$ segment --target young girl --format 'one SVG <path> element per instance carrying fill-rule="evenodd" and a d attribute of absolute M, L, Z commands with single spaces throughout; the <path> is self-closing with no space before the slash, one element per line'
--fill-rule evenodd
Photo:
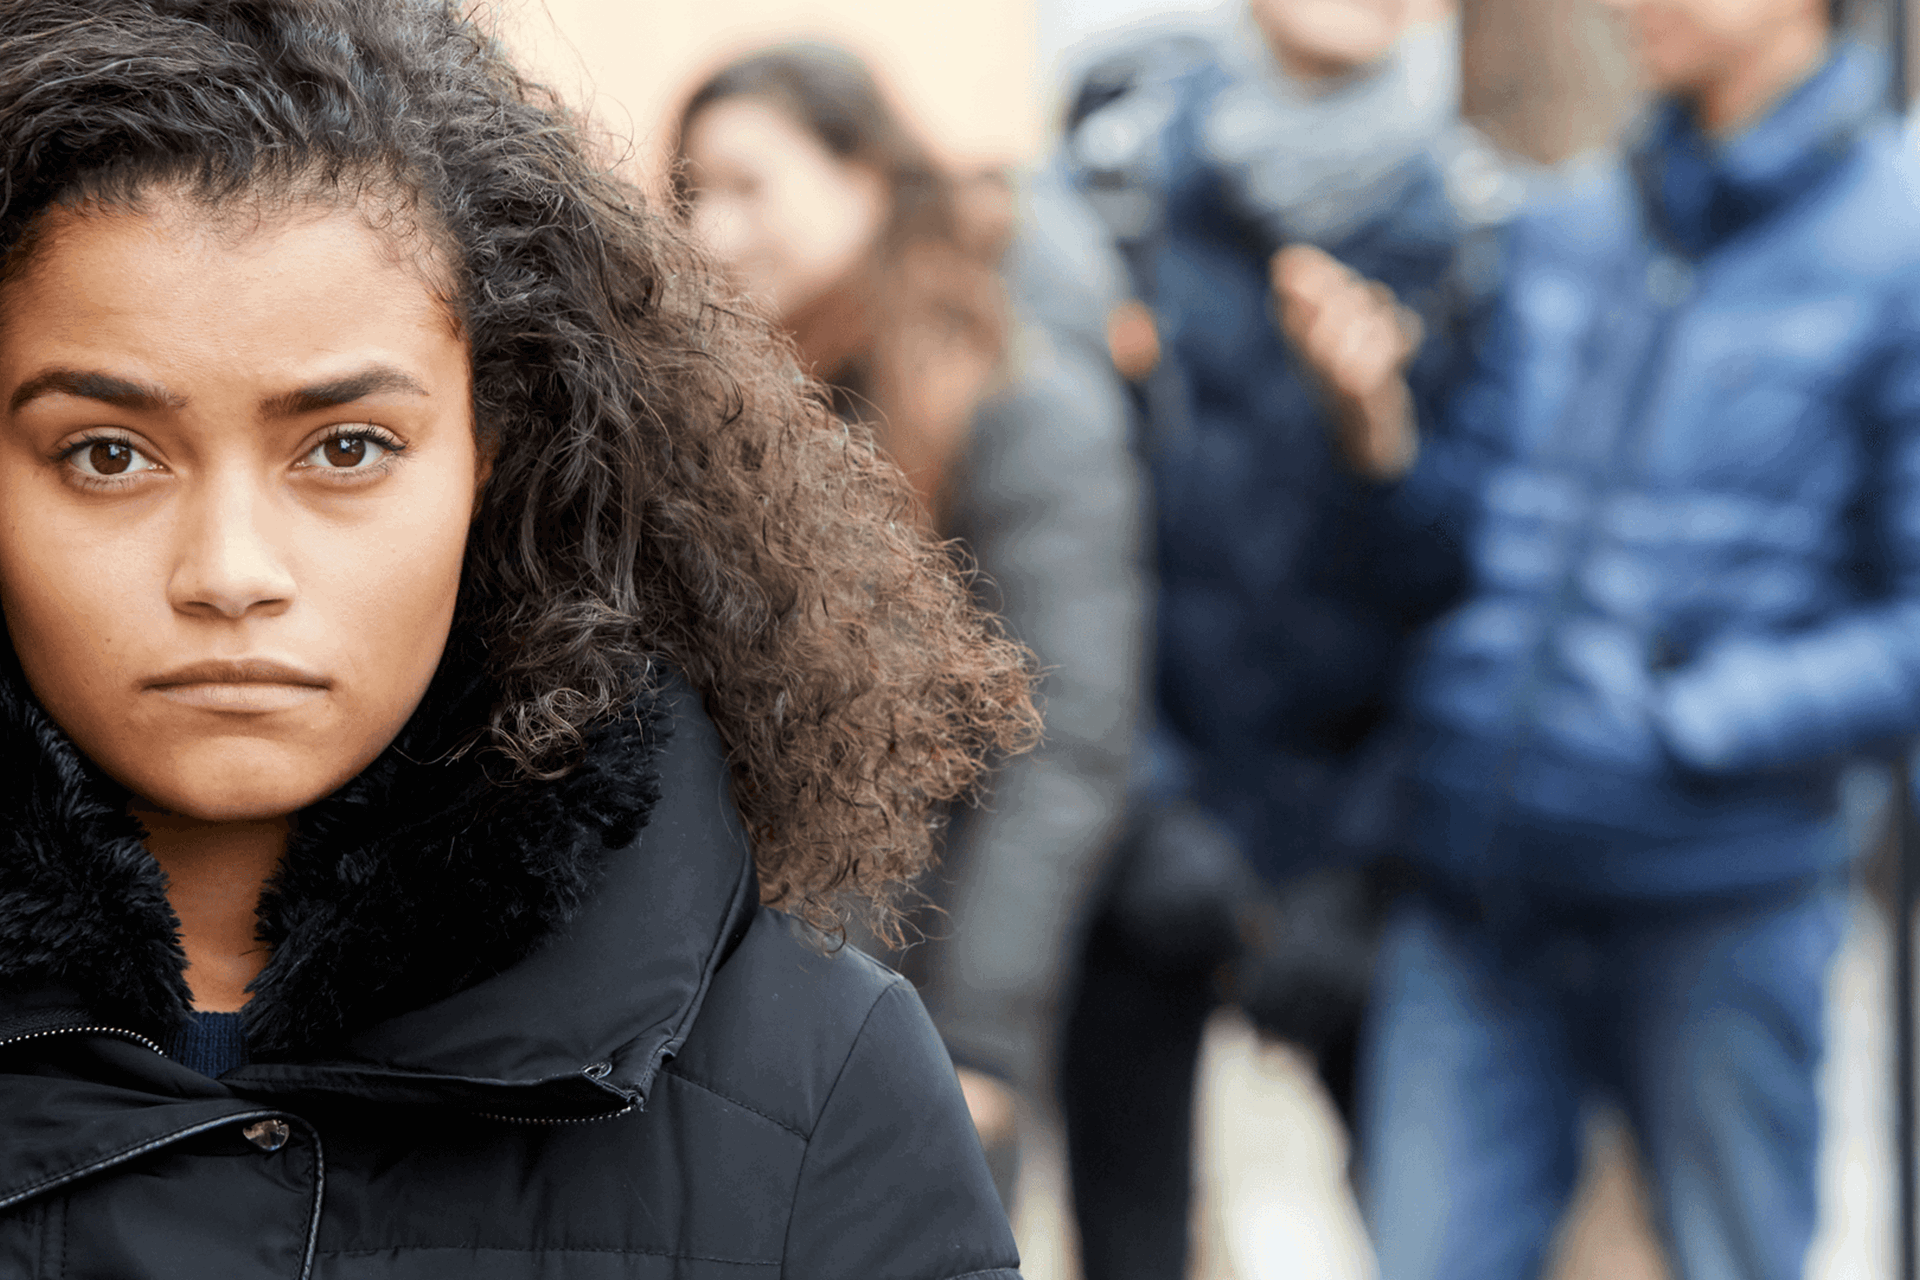
<path fill-rule="evenodd" d="M 928 858 L 931 812 L 1036 731 L 1025 655 L 974 609 L 952 563 L 919 533 L 910 489 L 861 432 L 837 424 L 766 327 L 736 311 L 680 235 L 592 157 L 573 118 L 522 79 L 447 0 L 0 0 L 0 760 L 0 1275 L 31 1277 L 1015 1277 L 1013 1251 L 949 1063 L 910 987 L 822 934 L 862 901 L 876 914 Z"/>

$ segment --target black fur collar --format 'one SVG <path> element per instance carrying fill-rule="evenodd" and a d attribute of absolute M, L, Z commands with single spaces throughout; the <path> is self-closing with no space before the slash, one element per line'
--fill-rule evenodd
<path fill-rule="evenodd" d="M 481 753 L 448 756 L 484 714 L 491 692 L 474 662 L 450 655 L 428 696 L 395 743 L 353 782 L 301 814 L 282 870 L 261 901 L 259 931 L 274 953 L 244 1014 L 256 1060 L 296 1059 L 325 1049 L 373 1022 L 445 997 L 515 963 L 571 916 L 600 877 L 607 849 L 631 844 L 659 799 L 654 759 L 663 722 L 656 697 L 593 737 L 584 763 L 559 781 L 496 787 Z M 0 951 L 0 989 L 22 995 L 49 986 L 78 996 L 95 1018 L 150 1034 L 180 1025 L 189 1009 L 177 923 L 137 822 L 125 814 L 125 794 L 89 764 L 28 693 L 9 650 L 0 664 Z"/>

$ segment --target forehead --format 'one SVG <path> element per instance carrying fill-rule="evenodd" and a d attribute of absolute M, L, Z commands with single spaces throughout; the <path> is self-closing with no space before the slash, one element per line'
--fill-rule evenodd
<path fill-rule="evenodd" d="M 309 203 L 236 210 L 164 193 L 128 206 L 92 204 L 50 210 L 27 260 L 0 293 L 0 364 L 10 376 L 31 376 L 27 364 L 59 362 L 142 366 L 154 378 L 243 378 L 250 382 L 302 377 L 316 362 L 378 348 L 389 358 L 439 359 L 446 344 L 461 344 L 444 300 L 409 243 L 376 226 L 358 209 Z"/>
<path fill-rule="evenodd" d="M 397 183 L 366 181 L 325 185 L 314 179 L 285 179 L 230 192 L 204 193 L 186 182 L 159 181 L 133 187 L 103 176 L 96 191 L 82 189 L 50 205 L 33 221 L 0 268 L 0 289 L 40 272 L 51 257 L 74 251 L 76 238 L 87 252 L 99 252 L 99 241 L 144 232 L 155 249 L 193 244 L 206 251 L 224 250 L 237 257 L 269 256 L 295 238 L 286 233 L 318 227 L 331 231 L 336 252 L 361 256 L 373 249 L 390 266 L 410 272 L 455 315 L 455 277 L 442 228 Z M 365 235 L 348 235 L 348 224 L 357 221 Z"/>
<path fill-rule="evenodd" d="M 686 148 L 689 158 L 696 166 L 717 167 L 730 165 L 760 171 L 831 168 L 840 161 L 784 107 L 761 96 L 737 96 L 720 100 L 701 109 L 688 126 Z"/>

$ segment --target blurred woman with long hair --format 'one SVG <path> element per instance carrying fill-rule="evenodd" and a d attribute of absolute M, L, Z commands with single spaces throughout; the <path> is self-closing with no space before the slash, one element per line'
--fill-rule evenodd
<path fill-rule="evenodd" d="M 1138 563 L 1138 501 L 1125 396 L 1107 354 L 1036 318 L 1001 271 L 1010 242 L 1025 262 L 1053 251 L 1037 227 L 1061 225 L 1044 186 L 952 177 L 906 126 L 860 60 L 827 46 L 793 44 L 752 55 L 720 69 L 691 95 L 679 119 L 677 185 L 693 229 L 754 301 L 772 311 L 846 419 L 866 424 L 914 485 L 921 519 L 979 566 L 976 590 L 1040 656 L 1048 729 L 1045 747 L 1002 768 L 987 806 L 954 813 L 942 875 L 925 889 L 940 910 L 917 920 L 929 942 L 895 958 L 920 980 L 961 1075 L 1004 1195 L 1011 1179 L 1015 1097 L 1033 1097 L 1049 1083 L 1053 1031 L 1076 923 L 1120 820 L 1138 673 L 1144 597 Z"/>

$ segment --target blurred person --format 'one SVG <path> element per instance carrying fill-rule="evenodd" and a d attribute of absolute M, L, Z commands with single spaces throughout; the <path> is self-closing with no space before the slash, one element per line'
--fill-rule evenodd
<path fill-rule="evenodd" d="M 1000 770 L 985 806 L 953 812 L 942 871 L 927 889 L 937 911 L 919 921 L 927 939 L 894 959 L 920 982 L 958 1068 L 1003 1195 L 1012 1190 L 1018 1115 L 1049 1086 L 1059 1010 L 1085 902 L 1113 843 L 1122 807 L 1142 651 L 1139 503 L 1125 394 L 1104 353 L 1086 334 L 1100 323 L 1105 266 L 1069 191 L 1039 183 L 1013 188 L 989 176 L 956 181 L 903 125 L 865 65 L 842 51 L 812 44 L 778 47 L 723 67 L 692 94 L 680 118 L 680 179 L 694 230 L 794 336 L 803 360 L 832 387 L 838 413 L 868 423 L 917 488 L 925 522 L 962 544 L 980 571 L 978 588 L 1041 659 L 1047 735 L 1043 749 Z"/>
<path fill-rule="evenodd" d="M 1441 14 L 1397 0 L 1257 0 L 1227 36 L 1156 32 L 1095 64 L 1075 94 L 1060 166 L 1100 212 L 1128 259 L 1141 310 L 1115 312 L 1115 357 L 1137 379 L 1147 425 L 1142 447 L 1153 486 L 1158 587 L 1154 700 L 1128 838 L 1091 933 L 1069 1025 L 1063 1088 L 1084 1267 L 1093 1280 L 1184 1275 L 1191 1201 L 1192 1098 L 1203 1027 L 1224 992 L 1263 1030 L 1305 1047 L 1343 1118 L 1351 1120 L 1354 1065 L 1374 939 L 1392 878 L 1368 860 L 1381 846 L 1367 794 L 1373 743 L 1404 639 L 1423 616 L 1414 602 L 1375 589 L 1375 496 L 1340 463 L 1319 393 L 1293 357 L 1275 319 L 1269 259 L 1285 244 L 1316 243 L 1436 312 L 1444 307 L 1464 223 L 1458 193 L 1457 28 Z"/>
<path fill-rule="evenodd" d="M 1424 890 L 1395 916 L 1381 957 L 1363 1093 L 1366 1205 L 1384 1280 L 1537 1276 L 1579 1170 L 1582 1104 L 1597 1096 L 1619 1102 L 1636 1131 L 1666 1252 L 1683 1280 L 1784 1280 L 1800 1276 L 1814 1223 L 1824 979 L 1842 928 L 1846 846 L 1836 792 L 1848 758 L 1895 747 L 1920 725 L 1920 171 L 1889 114 L 1878 57 L 1833 37 L 1834 14 L 1819 0 L 1618 0 L 1659 103 L 1622 157 L 1510 225 L 1458 383 L 1424 424 L 1402 373 L 1418 329 L 1385 290 L 1311 249 L 1290 250 L 1275 266 L 1288 328 L 1323 379 L 1354 465 L 1385 483 L 1386 510 L 1454 541 L 1467 559 L 1467 593 L 1420 641 L 1403 700 L 1410 814 Z"/>
<path fill-rule="evenodd" d="M 0 0 L 0 972 L 0 1275 L 126 1280 L 667 1275 L 1018 1280 L 1016 1249 L 943 1047 L 909 984 L 827 938 L 846 911 L 884 920 L 932 851 L 932 814 L 1038 733 L 1030 657 L 976 604 L 950 555 L 899 515 L 914 498 L 866 433 L 834 420 L 772 325 L 733 306 L 735 295 L 676 220 L 609 172 L 578 115 L 532 84 L 454 0 Z"/>

